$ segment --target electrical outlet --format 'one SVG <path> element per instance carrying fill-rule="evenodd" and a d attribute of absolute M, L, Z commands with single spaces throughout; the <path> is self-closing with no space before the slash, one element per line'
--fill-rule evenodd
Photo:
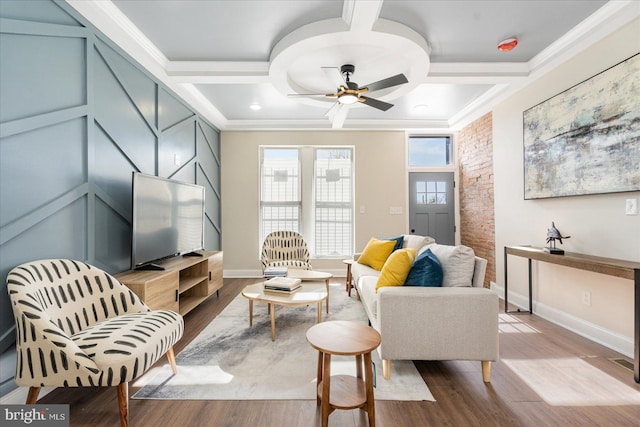
<path fill-rule="evenodd" d="M 359 213 L 362 214 L 366 213 L 365 212 L 365 206 L 363 205 L 361 205 L 359 209 Z"/>
<path fill-rule="evenodd" d="M 402 214 L 403 212 L 402 207 L 397 207 L 397 206 L 395 207 L 389 207 L 389 214 L 397 215 L 398 214 Z"/>
<path fill-rule="evenodd" d="M 591 306 L 591 293 L 587 291 L 583 291 L 582 294 L 582 304 L 587 306 Z"/>
<path fill-rule="evenodd" d="M 626 199 L 626 210 L 625 208 L 626 215 L 638 215 L 638 210 L 637 199 L 633 198 L 634 199 Z"/>

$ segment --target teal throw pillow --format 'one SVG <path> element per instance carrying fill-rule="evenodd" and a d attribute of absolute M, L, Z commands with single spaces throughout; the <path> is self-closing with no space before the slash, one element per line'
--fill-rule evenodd
<path fill-rule="evenodd" d="M 443 275 L 443 270 L 440 262 L 436 256 L 430 249 L 427 249 L 416 258 L 410 271 L 405 281 L 405 286 L 442 287 Z"/>
<path fill-rule="evenodd" d="M 402 248 L 403 246 L 404 236 L 401 235 L 401 236 L 390 238 L 381 238 L 381 240 L 394 241 L 395 243 L 395 245 L 392 252 Z"/>

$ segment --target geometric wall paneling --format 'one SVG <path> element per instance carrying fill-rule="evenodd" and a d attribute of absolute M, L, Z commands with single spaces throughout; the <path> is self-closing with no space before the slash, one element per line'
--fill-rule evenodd
<path fill-rule="evenodd" d="M 108 64 L 114 74 L 147 122 L 151 128 L 157 128 L 156 121 L 156 96 L 157 84 L 138 68 L 98 38 L 95 47 L 102 57 Z"/>
<path fill-rule="evenodd" d="M 95 125 L 93 135 L 94 138 L 93 149 L 94 156 L 92 174 L 94 185 L 103 192 L 107 194 L 109 198 L 115 201 L 121 205 L 123 211 L 129 212 L 126 216 L 128 219 L 131 215 L 132 172 L 137 171 L 135 166 L 109 137 L 100 126 Z"/>
<path fill-rule="evenodd" d="M 208 219 L 205 223 L 205 249 L 216 248 L 221 248 L 221 235 L 219 230 L 215 228 L 211 222 Z"/>
<path fill-rule="evenodd" d="M 196 148 L 198 156 L 198 161 L 201 167 L 206 174 L 213 187 L 220 190 L 220 169 L 219 162 L 212 150 L 200 126 L 198 126 L 196 134 L 197 146 Z"/>
<path fill-rule="evenodd" d="M 3 18 L 20 20 L 24 21 L 41 22 L 45 22 L 53 24 L 82 27 L 82 24 L 75 19 L 53 2 L 46 0 L 29 0 L 29 7 L 24 7 L 24 3 L 20 5 L 21 1 L 0 1 L 0 14 Z"/>
<path fill-rule="evenodd" d="M 17 356 L 15 351 L 6 351 L 0 355 L 0 378 L 7 378 L 7 380 L 0 383 L 0 395 L 7 393 L 16 387 L 12 379 L 15 371 Z M 9 335 L 13 339 L 16 331 L 8 331 L 8 337 L 0 336 L 0 351 L 5 347 L 1 344 L 9 340 Z M 13 318 L 12 310 L 9 306 L 8 311 Z M 7 346 L 13 347 L 13 343 L 8 342 Z M 0 312 L 4 311 L 5 307 L 0 307 Z M 6 289 L 0 289 L 0 291 L 4 291 L 6 294 Z"/>
<path fill-rule="evenodd" d="M 166 177 L 206 186 L 205 248 L 221 250 L 219 132 L 186 105 L 64 1 L 35 0 L 23 1 L 0 0 L 0 163 L 0 354 L 0 395 L 17 388 L 12 378 L 15 372 L 14 323 L 5 284 L 7 273 L 18 264 L 42 258 L 73 258 L 95 264 L 111 274 L 130 269 L 131 207 L 131 184 L 132 170 L 157 175 L 160 169 Z M 174 165 L 177 152 L 180 165 Z"/>
<path fill-rule="evenodd" d="M 166 130 L 160 135 L 158 143 L 158 176 L 165 177 L 172 176 L 182 166 L 192 160 L 196 155 L 195 132 L 195 117 L 190 117 Z"/>
<path fill-rule="evenodd" d="M 198 167 L 198 177 L 197 184 L 205 187 L 205 249 L 217 249 L 221 248 L 221 241 L 220 237 L 221 233 L 220 220 L 220 200 L 218 194 L 214 191 L 209 182 L 204 176 L 201 169 Z"/>
<path fill-rule="evenodd" d="M 197 184 L 196 179 L 196 172 L 197 164 L 194 160 L 186 163 L 177 171 L 172 175 L 168 176 L 168 178 L 175 180 L 192 184 Z"/>
<path fill-rule="evenodd" d="M 161 88 L 158 91 L 158 128 L 162 131 L 164 131 L 189 117 L 195 116 L 194 115 L 193 111 L 189 110 L 185 105 L 172 95 L 168 93 L 165 89 Z"/>
<path fill-rule="evenodd" d="M 218 160 L 218 164 L 220 161 L 220 136 L 219 132 L 214 128 L 206 123 L 200 120 L 199 125 L 216 157 Z"/>
<path fill-rule="evenodd" d="M 218 191 L 214 188 L 202 169 L 198 166 L 196 178 L 196 183 L 204 187 L 205 189 L 205 208 L 206 214 L 212 223 L 212 225 L 219 230 L 221 229 L 220 212 L 220 196 Z"/>
<path fill-rule="evenodd" d="M 124 271 L 130 269 L 131 229 L 131 225 L 127 220 L 98 197 L 95 198 L 95 221 L 96 225 L 95 230 L 95 263 L 102 268 L 112 271 Z"/>
<path fill-rule="evenodd" d="M 32 35 L 2 33 L 0 37 L 0 94 L 0 111 L 2 123 L 68 108 L 86 105 L 86 51 L 84 38 L 32 36 Z M 33 55 L 24 55 L 24 51 L 33 52 Z"/>
<path fill-rule="evenodd" d="M 54 200 L 87 181 L 86 148 L 86 118 L 82 117 L 27 132 L 20 133 L 0 139 L 0 192 L 2 199 L 0 206 L 0 219 L 2 227 Z"/>
<path fill-rule="evenodd" d="M 93 85 L 95 103 L 94 108 L 95 119 L 109 136 L 136 166 L 138 170 L 151 174 L 155 174 L 155 159 L 156 135 L 154 131 L 148 124 L 101 56 L 96 54 L 93 68 L 95 77 Z"/>
<path fill-rule="evenodd" d="M 0 246 L 0 259 L 2 263 L 0 269 L 0 275 L 4 279 L 10 270 L 15 266 L 30 260 L 65 257 L 82 260 L 87 259 L 87 199 L 86 195 L 77 199 L 68 205 L 49 216 L 44 220 L 36 223 L 19 235 Z M 4 332 L 14 328 L 14 319 L 5 317 L 13 311 L 3 309 L 0 318 L 0 331 Z M 4 308 L 8 298 L 2 298 Z M 0 350 L 5 351 L 4 345 Z M 5 288 L 4 295 L 8 295 Z"/>

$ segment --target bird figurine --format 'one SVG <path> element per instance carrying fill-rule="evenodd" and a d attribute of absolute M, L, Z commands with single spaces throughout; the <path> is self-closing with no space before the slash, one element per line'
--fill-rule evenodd
<path fill-rule="evenodd" d="M 546 243 L 551 245 L 545 247 L 545 251 L 552 254 L 564 254 L 564 250 L 556 248 L 556 240 L 562 244 L 562 239 L 567 239 L 571 236 L 562 236 L 560 232 L 556 227 L 552 220 L 552 225 L 549 229 L 548 227 Z"/>

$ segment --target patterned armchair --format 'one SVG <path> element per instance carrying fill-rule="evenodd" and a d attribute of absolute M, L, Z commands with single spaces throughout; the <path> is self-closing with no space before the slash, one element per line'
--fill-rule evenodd
<path fill-rule="evenodd" d="M 128 383 L 142 374 L 166 353 L 175 374 L 176 369 L 173 345 L 182 337 L 184 326 L 182 317 L 173 311 L 165 310 L 151 311 L 130 289 L 102 270 L 78 261 L 60 259 L 35 261 L 17 266 L 7 276 L 7 286 L 16 322 L 17 356 L 15 381 L 17 385 L 30 387 L 26 404 L 35 404 L 41 387 L 117 386 L 121 426 L 128 426 Z"/>
<path fill-rule="evenodd" d="M 263 269 L 273 266 L 284 266 L 302 269 L 311 270 L 312 267 L 309 261 L 309 253 L 307 245 L 304 239 L 299 233 L 292 231 L 275 231 L 266 236 L 262 248 L 261 258 Z"/>

